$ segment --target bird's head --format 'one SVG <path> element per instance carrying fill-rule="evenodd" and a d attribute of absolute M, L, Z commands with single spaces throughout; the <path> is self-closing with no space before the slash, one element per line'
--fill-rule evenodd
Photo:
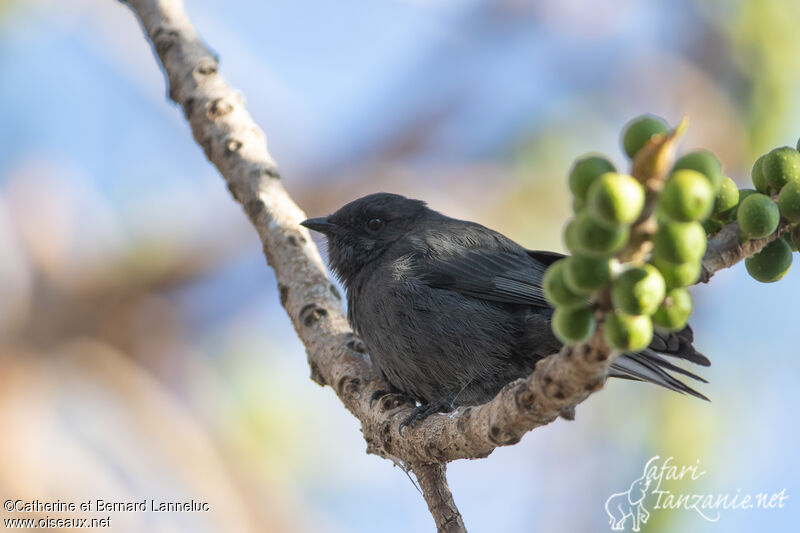
<path fill-rule="evenodd" d="M 301 223 L 305 227 L 324 234 L 327 238 L 330 264 L 334 272 L 347 287 L 361 269 L 375 259 L 422 220 L 434 212 L 427 208 L 424 202 L 406 198 L 400 195 L 385 193 L 376 193 L 355 200 L 347 204 L 329 216 L 309 219 Z"/>

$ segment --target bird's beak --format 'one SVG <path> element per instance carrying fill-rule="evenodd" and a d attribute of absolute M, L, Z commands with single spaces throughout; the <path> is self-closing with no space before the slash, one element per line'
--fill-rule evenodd
<path fill-rule="evenodd" d="M 308 219 L 300 223 L 303 226 L 311 230 L 319 232 L 326 235 L 330 233 L 338 227 L 337 225 L 330 222 L 327 217 L 320 217 L 318 218 L 314 218 Z"/>

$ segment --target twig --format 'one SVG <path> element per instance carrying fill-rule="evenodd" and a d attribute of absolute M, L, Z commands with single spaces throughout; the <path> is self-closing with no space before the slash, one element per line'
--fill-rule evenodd
<path fill-rule="evenodd" d="M 466 533 L 466 529 L 461 516 L 455 504 L 446 479 L 446 464 L 421 464 L 413 467 L 429 509 L 435 521 L 438 533 Z"/>
<path fill-rule="evenodd" d="M 782 223 L 777 231 L 765 238 L 749 240 L 741 243 L 741 233 L 738 223 L 734 221 L 724 227 L 713 237 L 709 239 L 706 253 L 702 261 L 702 271 L 699 282 L 707 283 L 715 272 L 734 265 L 742 260 L 759 252 L 768 244 L 779 237 L 788 230 L 788 225 Z"/>

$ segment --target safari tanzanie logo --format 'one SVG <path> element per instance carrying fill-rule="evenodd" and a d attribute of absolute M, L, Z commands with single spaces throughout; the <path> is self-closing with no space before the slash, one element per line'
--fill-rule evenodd
<path fill-rule="evenodd" d="M 744 492 L 740 489 L 727 493 L 712 493 L 702 492 L 703 484 L 701 480 L 707 473 L 701 469 L 699 459 L 692 465 L 682 465 L 676 464 L 672 455 L 662 461 L 660 456 L 654 456 L 646 463 L 641 476 L 632 481 L 627 490 L 613 494 L 606 500 L 605 507 L 611 530 L 640 532 L 642 524 L 646 524 L 652 513 L 674 511 L 691 511 L 696 513 L 700 518 L 709 522 L 718 522 L 725 512 L 755 510 L 779 510 L 784 508 L 789 497 L 785 488 L 777 492 Z M 680 482 L 680 491 L 670 490 L 668 482 Z M 694 486 L 697 490 L 690 490 Z"/>

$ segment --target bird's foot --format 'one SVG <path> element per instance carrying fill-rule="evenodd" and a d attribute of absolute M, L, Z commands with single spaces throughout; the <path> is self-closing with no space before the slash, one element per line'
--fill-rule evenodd
<path fill-rule="evenodd" d="M 432 414 L 437 413 L 445 413 L 454 410 L 454 402 L 458 392 L 454 392 L 436 401 L 415 407 L 411 412 L 409 416 L 404 419 L 399 426 L 398 432 L 402 435 L 403 430 L 406 426 L 415 427 L 417 423 L 422 421 Z"/>

